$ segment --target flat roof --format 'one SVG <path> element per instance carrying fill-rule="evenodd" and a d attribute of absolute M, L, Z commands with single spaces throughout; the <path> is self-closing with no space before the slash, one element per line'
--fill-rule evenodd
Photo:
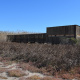
<path fill-rule="evenodd" d="M 80 26 L 78 25 L 65 25 L 63 26 L 58 26 L 48 27 L 46 28 L 51 28 L 62 27 L 67 26 L 65 27 L 72 26 Z"/>

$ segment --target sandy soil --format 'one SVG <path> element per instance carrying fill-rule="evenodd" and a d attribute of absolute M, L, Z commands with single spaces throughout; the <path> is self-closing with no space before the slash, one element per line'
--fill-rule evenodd
<path fill-rule="evenodd" d="M 33 78 L 37 78 L 34 80 L 39 80 L 45 77 L 47 77 L 47 76 L 48 75 L 44 75 L 40 73 L 32 72 L 31 72 L 27 70 L 22 70 L 24 69 L 20 68 L 19 63 L 14 62 L 10 63 L 12 62 L 5 62 L 7 63 L 3 62 L 0 62 L 0 80 L 26 80 L 31 77 Z M 55 79 L 52 80 L 62 80 L 64 79 L 60 79 L 57 78 Z M 48 76 L 48 77 L 52 77 L 53 76 Z M 71 79 L 74 80 L 78 80 L 76 79 Z M 30 79 L 28 80 L 32 80 L 34 79 Z M 24 74 L 24 75 L 23 76 L 23 74 Z"/>

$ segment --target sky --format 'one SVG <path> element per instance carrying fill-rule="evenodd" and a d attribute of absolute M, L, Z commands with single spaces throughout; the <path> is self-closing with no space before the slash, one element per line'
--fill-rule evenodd
<path fill-rule="evenodd" d="M 80 0 L 0 0 L 0 31 L 9 31 L 14 32 L 18 31 L 19 33 L 19 31 L 34 32 L 44 33 L 46 32 L 46 28 L 49 27 L 57 26 L 72 25 L 80 25 Z"/>

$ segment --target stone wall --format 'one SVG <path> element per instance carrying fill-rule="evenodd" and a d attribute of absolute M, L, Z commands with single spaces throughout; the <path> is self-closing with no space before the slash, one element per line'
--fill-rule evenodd
<path fill-rule="evenodd" d="M 34 43 L 36 42 L 41 43 L 47 43 L 58 44 L 62 42 L 63 41 L 68 41 L 68 38 L 73 38 L 80 39 L 80 27 L 77 25 L 68 25 L 70 26 L 65 26 L 53 27 L 49 27 L 47 28 L 47 32 L 45 33 L 31 34 L 23 34 L 19 35 L 21 34 L 17 35 L 7 35 L 7 41 L 18 42 L 19 42 L 22 43 L 20 42 L 29 43 L 27 42 Z"/>
<path fill-rule="evenodd" d="M 28 43 L 28 42 L 33 43 L 37 42 L 40 43 L 45 43 L 46 41 L 46 33 L 42 33 L 40 34 L 29 34 L 17 35 L 7 35 L 7 41 L 17 42 L 21 42 Z"/>
<path fill-rule="evenodd" d="M 69 26 L 65 26 L 53 27 L 48 27 L 47 30 L 47 34 L 50 35 L 57 35 L 55 36 L 60 35 L 66 36 L 67 35 L 73 36 L 71 35 L 73 35 L 74 37 L 76 25 L 71 25 Z"/>

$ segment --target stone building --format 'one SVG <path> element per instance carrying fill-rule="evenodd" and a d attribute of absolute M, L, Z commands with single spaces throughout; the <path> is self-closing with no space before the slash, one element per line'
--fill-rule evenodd
<path fill-rule="evenodd" d="M 80 39 L 80 26 L 76 25 L 70 25 L 66 26 L 62 26 L 52 27 L 47 27 L 47 29 L 46 33 L 42 33 L 32 34 L 27 34 L 13 35 L 7 35 L 8 40 L 7 38 L 8 41 L 17 42 L 22 42 L 29 43 L 27 42 L 34 43 L 36 42 L 41 43 L 47 43 L 58 44 L 62 42 L 67 41 L 71 38 Z"/>
<path fill-rule="evenodd" d="M 61 26 L 53 27 L 49 27 L 47 28 L 47 32 L 46 32 L 48 37 L 47 40 L 47 42 L 58 43 L 60 43 L 62 39 L 64 39 L 65 37 L 65 39 L 69 38 L 73 38 L 72 37 L 76 39 L 80 39 L 80 26 L 76 25 L 68 25 L 66 26 Z"/>

